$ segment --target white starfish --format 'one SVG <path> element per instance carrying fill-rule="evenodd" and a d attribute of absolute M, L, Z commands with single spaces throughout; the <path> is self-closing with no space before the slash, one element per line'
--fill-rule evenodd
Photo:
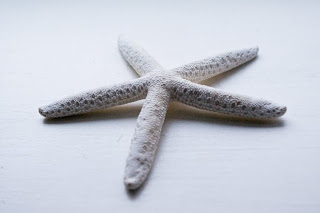
<path fill-rule="evenodd" d="M 193 81 L 200 81 L 232 69 L 256 57 L 258 51 L 257 47 L 231 52 L 192 63 L 170 70 L 165 69 L 152 57 L 143 49 L 122 35 L 119 39 L 119 48 L 123 56 L 141 77 L 135 80 L 109 86 L 94 90 L 70 97 L 46 106 L 39 108 L 40 114 L 48 118 L 54 118 L 80 114 L 103 108 L 124 104 L 146 98 L 146 100 L 139 115 L 126 166 L 124 178 L 124 183 L 128 189 L 137 189 L 146 179 L 151 169 L 153 163 L 163 124 L 170 101 L 178 101 L 191 106 L 198 108 L 221 113 L 246 117 L 263 118 L 274 118 L 282 116 L 286 111 L 286 107 L 267 101 L 234 94 L 224 91 L 190 82 Z"/>

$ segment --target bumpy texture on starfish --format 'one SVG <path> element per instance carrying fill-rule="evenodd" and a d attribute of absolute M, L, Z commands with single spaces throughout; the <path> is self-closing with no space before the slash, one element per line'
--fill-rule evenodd
<path fill-rule="evenodd" d="M 230 93 L 191 82 L 207 79 L 236 67 L 256 57 L 259 48 L 257 47 L 231 52 L 192 63 L 170 70 L 166 70 L 152 57 L 143 49 L 122 35 L 119 39 L 119 48 L 123 56 L 141 77 L 135 80 L 109 86 L 87 92 L 67 98 L 44 107 L 39 108 L 40 114 L 48 118 L 54 118 L 80 114 L 103 108 L 124 104 L 146 98 L 146 100 L 139 115 L 126 166 L 124 178 L 124 183 L 128 189 L 137 189 L 146 179 L 151 169 L 153 163 L 163 124 L 170 101 L 178 101 L 197 108 L 222 113 L 246 117 L 261 118 L 274 118 L 282 116 L 286 111 L 286 107 L 268 101 Z"/>

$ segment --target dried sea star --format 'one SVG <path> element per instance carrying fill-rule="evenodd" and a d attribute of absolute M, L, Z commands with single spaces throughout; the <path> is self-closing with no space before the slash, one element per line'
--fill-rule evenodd
<path fill-rule="evenodd" d="M 258 54 L 258 47 L 245 49 L 228 53 L 198 61 L 170 70 L 165 69 L 152 57 L 143 49 L 122 35 L 119 39 L 119 48 L 123 56 L 141 77 L 135 80 L 113 85 L 90 91 L 67 98 L 46 106 L 39 108 L 40 114 L 48 118 L 55 118 L 84 113 L 103 108 L 124 104 L 146 98 L 137 121 L 135 132 L 132 141 L 129 155 L 126 166 L 124 178 L 124 182 L 127 188 L 131 190 L 136 189 L 145 181 L 152 167 L 163 124 L 170 101 L 178 101 L 191 106 L 202 109 L 221 113 L 254 118 L 274 118 L 282 116 L 286 111 L 286 107 L 264 100 L 234 94 L 191 82 L 207 79 L 236 67 L 253 59 Z"/>

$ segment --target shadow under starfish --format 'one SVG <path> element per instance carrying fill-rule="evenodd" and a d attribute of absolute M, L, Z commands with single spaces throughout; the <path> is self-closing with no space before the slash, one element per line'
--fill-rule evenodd
<path fill-rule="evenodd" d="M 126 166 L 124 180 L 127 189 L 132 190 L 139 188 L 144 182 L 151 170 L 160 138 L 162 128 L 169 105 L 173 100 L 200 109 L 226 114 L 229 116 L 215 116 L 214 122 L 225 122 L 227 118 L 231 124 L 242 126 L 251 119 L 252 126 L 275 126 L 283 124 L 278 121 L 265 120 L 279 117 L 286 113 L 286 107 L 269 101 L 234 94 L 206 86 L 194 83 L 191 81 L 202 81 L 239 66 L 251 60 L 257 56 L 258 51 L 257 47 L 231 52 L 191 63 L 171 70 L 166 70 L 152 57 L 143 49 L 125 37 L 119 37 L 119 48 L 121 53 L 126 60 L 141 77 L 134 80 L 101 88 L 73 96 L 43 107 L 39 108 L 40 114 L 48 118 L 56 118 L 76 115 L 132 102 L 146 98 L 139 115 Z M 117 109 L 112 109 L 114 113 L 102 112 L 91 113 L 84 116 L 74 116 L 69 120 L 63 118 L 56 121 L 49 119 L 44 123 L 61 123 L 85 121 L 115 117 L 116 116 L 137 116 L 138 108 L 133 111 L 123 107 L 121 112 L 117 113 Z M 185 119 L 191 119 L 192 110 L 187 108 L 182 111 L 177 110 L 174 104 L 175 113 L 169 113 L 173 118 L 176 114 Z"/>

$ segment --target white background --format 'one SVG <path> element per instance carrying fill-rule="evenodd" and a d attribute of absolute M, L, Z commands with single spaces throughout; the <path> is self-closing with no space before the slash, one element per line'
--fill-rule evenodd
<path fill-rule="evenodd" d="M 0 213 L 42 212 L 188 212 L 320 212 L 320 130 L 319 126 L 320 112 L 319 90 L 320 86 L 320 29 L 320 1 L 314 1 L 197 1 L 128 1 L 102 2 L 64 1 L 6 1 L 0 0 Z M 171 68 L 226 51 L 258 45 L 260 49 L 258 58 L 236 70 L 207 81 L 203 84 L 239 93 L 272 100 L 288 106 L 288 112 L 280 119 L 268 122 L 245 120 L 220 115 L 199 110 L 176 103 L 170 105 L 153 170 L 144 186 L 135 193 L 127 192 L 122 181 L 124 167 L 135 125 L 143 101 L 77 117 L 54 120 L 46 120 L 38 114 L 38 107 L 72 94 L 110 84 L 139 77 L 122 58 L 117 48 L 117 38 L 119 34 L 127 34 L 151 53 L 164 67 Z"/>

